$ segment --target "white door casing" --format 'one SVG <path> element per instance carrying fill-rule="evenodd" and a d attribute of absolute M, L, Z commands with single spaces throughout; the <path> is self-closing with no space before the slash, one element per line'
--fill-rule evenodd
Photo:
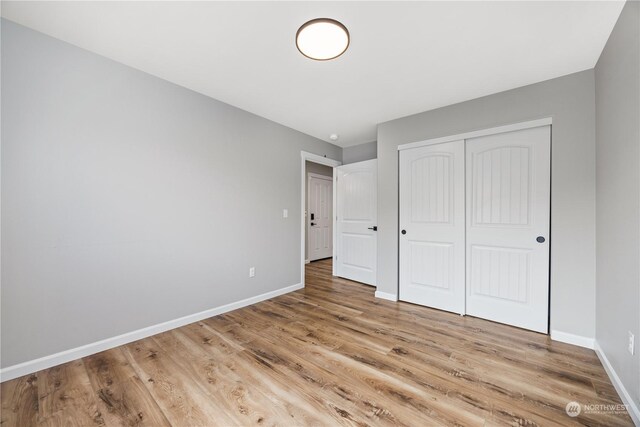
<path fill-rule="evenodd" d="M 334 261 L 334 275 L 371 285 L 375 285 L 377 268 L 377 205 L 377 159 L 340 166 L 334 169 L 334 174 L 336 193 L 336 253 Z"/>
<path fill-rule="evenodd" d="M 300 201 L 300 213 L 299 217 L 300 225 L 300 279 L 299 286 L 305 287 L 305 268 L 307 244 L 307 240 L 304 235 L 307 229 L 307 222 L 304 213 L 306 209 L 307 199 L 307 183 L 306 162 L 309 161 L 334 168 L 342 164 L 341 162 L 321 155 L 310 153 L 302 150 L 300 153 Z M 335 192 L 334 190 L 333 201 L 333 205 L 335 208 Z M 335 234 L 333 241 L 336 242 Z M 284 211 L 283 218 L 286 218 Z M 334 225 L 334 234 L 335 232 L 335 223 Z M 335 251 L 335 243 L 334 244 L 334 253 Z"/>
<path fill-rule="evenodd" d="M 327 177 L 311 173 L 309 173 L 308 184 L 308 210 L 307 214 L 308 238 L 308 258 L 310 261 L 332 257 L 333 253 L 333 177 Z"/>
<path fill-rule="evenodd" d="M 550 188 L 550 125 L 471 139 L 466 142 L 466 193 L 467 197 L 466 232 L 467 293 L 466 306 L 467 314 L 544 333 L 548 332 L 549 262 Z"/>
<path fill-rule="evenodd" d="M 400 226 L 399 296 L 401 300 L 462 314 L 465 310 L 465 212 L 464 179 L 465 173 L 464 140 L 460 140 L 401 151 L 399 168 Z"/>

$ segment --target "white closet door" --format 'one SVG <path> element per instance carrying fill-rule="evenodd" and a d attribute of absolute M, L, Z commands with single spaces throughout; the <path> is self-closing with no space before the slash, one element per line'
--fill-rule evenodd
<path fill-rule="evenodd" d="M 334 168 L 337 193 L 336 197 L 337 235 L 336 258 L 334 264 L 334 275 L 375 286 L 377 266 L 377 232 L 377 159 L 342 166 Z"/>
<path fill-rule="evenodd" d="M 550 126 L 545 126 L 467 140 L 466 148 L 467 178 L 467 299 L 466 308 L 467 314 L 544 333 L 548 331 L 549 257 L 550 178 Z"/>
<path fill-rule="evenodd" d="M 465 275 L 464 140 L 400 151 L 400 222 L 399 299 L 406 301 L 462 314 L 465 308 Z"/>

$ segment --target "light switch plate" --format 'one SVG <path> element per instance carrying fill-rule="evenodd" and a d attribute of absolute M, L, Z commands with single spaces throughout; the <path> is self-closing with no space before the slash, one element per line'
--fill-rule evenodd
<path fill-rule="evenodd" d="M 288 218 L 288 209 L 283 209 L 283 218 Z"/>

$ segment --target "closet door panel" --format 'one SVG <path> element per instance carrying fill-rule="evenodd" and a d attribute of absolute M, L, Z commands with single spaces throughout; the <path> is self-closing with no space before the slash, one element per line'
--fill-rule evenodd
<path fill-rule="evenodd" d="M 400 151 L 400 281 L 399 298 L 405 301 L 463 314 L 465 305 L 465 274 L 464 167 L 464 140 Z"/>
<path fill-rule="evenodd" d="M 466 306 L 467 314 L 544 333 L 548 332 L 550 182 L 550 126 L 540 127 L 471 139 L 466 141 L 467 249 L 467 299 Z"/>

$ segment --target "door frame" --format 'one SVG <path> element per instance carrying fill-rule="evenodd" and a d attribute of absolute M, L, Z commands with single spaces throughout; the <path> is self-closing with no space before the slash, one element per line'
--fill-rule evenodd
<path fill-rule="evenodd" d="M 509 132 L 545 126 L 551 126 L 551 144 L 550 149 L 553 150 L 553 129 L 552 116 L 533 120 L 513 123 L 495 127 L 481 129 L 473 131 L 402 144 L 397 146 L 398 156 L 397 160 L 399 166 L 400 158 L 400 151 L 416 148 L 461 140 L 465 140 L 465 160 L 466 158 L 466 141 L 473 138 L 494 135 Z M 553 249 L 552 229 L 553 205 L 551 201 L 553 194 L 553 155 L 551 150 L 550 157 L 550 179 L 549 196 L 550 200 L 549 219 L 549 283 L 548 306 L 548 335 L 555 339 L 554 332 L 551 328 L 551 296 L 552 279 L 551 275 L 552 261 L 551 256 Z M 398 214 L 396 228 L 397 249 L 396 295 L 399 300 L 400 292 L 400 215 Z M 398 213 L 400 208 L 400 198 L 398 193 Z M 400 171 L 398 167 L 398 182 L 400 182 Z M 465 217 L 466 215 L 466 194 L 465 196 Z"/>
<path fill-rule="evenodd" d="M 305 215 L 306 203 L 306 162 L 308 161 L 332 167 L 333 168 L 342 165 L 342 162 L 309 152 L 301 151 L 301 163 L 300 186 L 301 190 L 300 207 L 300 265 L 300 283 L 304 288 L 305 284 L 305 248 L 307 243 L 305 237 L 306 219 Z M 333 255 L 335 258 L 335 252 L 336 248 L 335 241 L 335 215 L 333 215 L 333 224 L 334 228 L 333 232 L 334 236 Z M 335 206 L 336 198 L 335 185 L 332 189 L 333 194 L 332 197 L 334 206 Z"/>
<path fill-rule="evenodd" d="M 549 125 L 552 125 L 552 117 L 546 117 L 546 118 L 516 123 L 474 131 L 430 139 L 409 143 L 398 145 L 397 150 L 400 151 L 408 149 L 454 141 L 459 140 L 466 140 L 474 138 L 521 130 Z"/>
<path fill-rule="evenodd" d="M 305 197 L 309 197 L 311 183 L 310 180 L 311 178 L 323 180 L 331 182 L 332 194 L 333 198 L 333 190 L 334 180 L 333 176 L 328 176 L 317 174 L 318 173 L 307 172 L 308 182 Z M 306 242 L 307 256 L 308 256 L 310 251 L 309 245 L 309 241 L 308 237 L 311 231 L 310 222 L 306 221 L 307 240 Z M 332 204 L 332 221 L 335 226 L 335 215 L 333 215 L 333 210 L 334 206 Z M 333 244 L 335 240 L 332 235 L 332 256 L 334 256 L 335 252 L 333 249 Z M 311 260 L 308 257 L 305 260 L 305 264 Z M 307 203 L 305 205 L 309 203 L 307 199 L 306 201 Z M 333 234 L 335 235 L 335 231 Z M 305 166 L 306 168 L 306 161 Z"/>

